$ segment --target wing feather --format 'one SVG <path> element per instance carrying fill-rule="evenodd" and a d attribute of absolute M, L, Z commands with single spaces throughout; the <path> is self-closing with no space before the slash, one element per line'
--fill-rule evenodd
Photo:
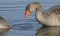
<path fill-rule="evenodd" d="M 55 5 L 57 6 L 54 6 L 45 11 L 44 14 L 49 14 L 47 15 L 52 14 L 60 14 L 60 5 Z"/>

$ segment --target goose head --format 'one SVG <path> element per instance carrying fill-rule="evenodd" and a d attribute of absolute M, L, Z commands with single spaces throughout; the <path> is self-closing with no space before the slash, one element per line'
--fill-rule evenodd
<path fill-rule="evenodd" d="M 24 17 L 27 17 L 31 12 L 32 11 L 37 8 L 40 4 L 41 3 L 35 2 L 31 3 L 29 3 L 26 7 L 24 15 Z"/>

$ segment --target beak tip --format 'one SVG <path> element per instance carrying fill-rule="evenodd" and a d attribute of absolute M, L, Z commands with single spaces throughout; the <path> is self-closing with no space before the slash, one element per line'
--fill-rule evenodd
<path fill-rule="evenodd" d="M 25 10 L 24 17 L 25 19 L 27 17 L 30 12 L 28 11 L 30 10 Z"/>
<path fill-rule="evenodd" d="M 28 15 L 24 15 L 24 18 L 28 17 L 26 16 Z"/>

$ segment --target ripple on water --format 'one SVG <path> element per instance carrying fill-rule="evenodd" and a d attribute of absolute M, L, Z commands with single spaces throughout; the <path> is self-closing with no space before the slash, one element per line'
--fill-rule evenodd
<path fill-rule="evenodd" d="M 15 30 L 35 30 L 39 28 L 41 26 L 39 25 L 32 25 L 35 24 L 35 23 L 23 23 L 25 24 L 22 23 L 20 24 L 16 24 L 12 25 L 12 29 Z M 37 24 L 38 23 L 36 23 L 36 24 Z"/>

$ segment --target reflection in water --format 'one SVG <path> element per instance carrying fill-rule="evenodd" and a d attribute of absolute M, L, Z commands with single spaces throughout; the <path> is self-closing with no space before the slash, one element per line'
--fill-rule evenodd
<path fill-rule="evenodd" d="M 0 29 L 0 36 L 6 36 L 4 34 L 10 29 Z"/>
<path fill-rule="evenodd" d="M 36 36 L 60 36 L 60 27 L 42 27 L 41 30 L 40 28 L 36 34 Z"/>

